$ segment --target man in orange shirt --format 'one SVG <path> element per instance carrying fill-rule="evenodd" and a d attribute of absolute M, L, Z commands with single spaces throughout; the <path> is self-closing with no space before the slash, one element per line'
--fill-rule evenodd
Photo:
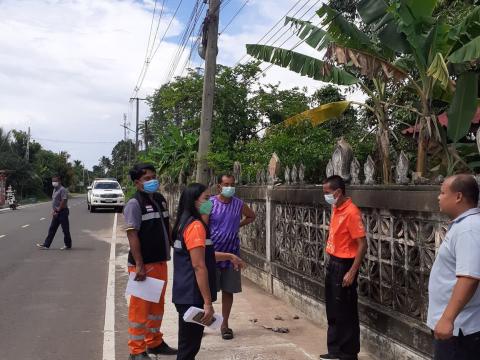
<path fill-rule="evenodd" d="M 357 360 L 357 356 L 360 350 L 360 332 L 358 312 L 357 285 L 358 272 L 367 248 L 366 236 L 360 211 L 350 198 L 346 197 L 345 182 L 341 177 L 336 175 L 328 178 L 324 181 L 323 186 L 325 201 L 332 206 L 332 213 L 326 250 L 329 255 L 325 284 L 326 309 L 328 324 L 327 342 L 329 354 L 321 355 L 319 359 L 328 360 Z"/>

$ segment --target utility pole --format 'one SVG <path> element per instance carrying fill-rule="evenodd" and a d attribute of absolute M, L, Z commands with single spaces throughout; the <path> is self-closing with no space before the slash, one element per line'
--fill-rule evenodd
<path fill-rule="evenodd" d="M 136 118 L 135 137 L 135 148 L 137 154 L 139 150 L 139 101 L 142 100 L 142 101 L 147 99 L 145 99 L 140 98 L 136 97 L 134 98 L 130 98 L 130 101 L 136 100 Z"/>
<path fill-rule="evenodd" d="M 124 140 L 126 143 L 127 139 L 127 114 L 125 113 L 123 114 L 123 118 L 124 122 L 123 120 L 124 136 Z"/>
<path fill-rule="evenodd" d="M 146 119 L 144 122 L 144 139 L 145 151 L 148 152 L 148 124 Z"/>
<path fill-rule="evenodd" d="M 220 0 L 209 0 L 209 9 L 205 21 L 207 41 L 205 61 L 205 69 L 202 102 L 201 124 L 200 129 L 199 146 L 197 158 L 197 168 L 196 181 L 204 184 L 208 184 L 209 178 L 208 164 L 206 159 L 211 140 L 211 135 L 213 112 L 214 95 L 215 89 L 216 61 L 218 50 L 218 31 L 220 8 Z"/>
<path fill-rule="evenodd" d="M 25 158 L 27 161 L 27 162 L 29 161 L 30 145 L 30 138 L 31 136 L 30 131 L 30 127 L 28 127 L 28 131 L 27 140 L 26 149 Z"/>

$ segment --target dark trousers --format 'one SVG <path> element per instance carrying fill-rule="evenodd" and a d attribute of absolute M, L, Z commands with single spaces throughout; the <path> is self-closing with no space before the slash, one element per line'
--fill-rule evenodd
<path fill-rule="evenodd" d="M 459 336 L 455 336 L 447 340 L 434 340 L 434 360 L 476 360 L 480 358 L 480 332 L 464 336 L 460 330 Z"/>
<path fill-rule="evenodd" d="M 203 308 L 203 304 L 191 305 L 185 305 L 175 304 L 179 315 L 178 349 L 177 360 L 194 360 L 200 349 L 203 335 L 204 331 L 204 327 L 200 325 L 193 323 L 185 322 L 183 319 L 185 312 L 192 306 Z"/>
<path fill-rule="evenodd" d="M 52 219 L 48 233 L 43 245 L 49 248 L 55 236 L 59 226 L 61 226 L 64 234 L 64 242 L 66 247 L 72 247 L 72 241 L 70 233 L 69 224 L 69 209 L 62 209 L 57 215 L 52 217 Z"/>
<path fill-rule="evenodd" d="M 325 281 L 326 303 L 326 311 L 328 323 L 327 342 L 329 354 L 336 355 L 344 359 L 357 359 L 357 355 L 360 350 L 360 332 L 358 312 L 357 278 L 350 287 L 342 287 L 343 278 L 353 264 L 354 259 L 342 259 L 331 256 L 327 268 L 327 272 Z"/>

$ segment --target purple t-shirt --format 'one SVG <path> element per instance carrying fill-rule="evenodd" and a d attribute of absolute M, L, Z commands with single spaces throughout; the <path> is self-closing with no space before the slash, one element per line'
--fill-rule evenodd
<path fill-rule="evenodd" d="M 214 245 L 215 251 L 230 253 L 237 255 L 239 255 L 240 245 L 239 233 L 241 217 L 242 217 L 243 201 L 235 197 L 233 197 L 229 203 L 224 203 L 219 200 L 217 196 L 214 196 L 209 199 L 213 202 L 213 208 L 209 218 L 210 235 Z M 220 262 L 217 262 L 217 267 L 223 269 L 232 267 L 230 261 L 224 261 Z"/>

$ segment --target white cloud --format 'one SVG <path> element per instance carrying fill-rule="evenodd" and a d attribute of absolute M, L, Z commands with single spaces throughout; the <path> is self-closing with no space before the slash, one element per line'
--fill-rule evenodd
<path fill-rule="evenodd" d="M 1 21 L 0 29 L 0 125 L 9 128 L 25 129 L 31 125 L 33 138 L 53 139 L 59 142 L 39 141 L 46 147 L 55 151 L 68 150 L 74 159 L 80 159 L 90 166 L 96 163 L 99 157 L 110 154 L 112 145 L 123 137 L 123 129 L 119 126 L 122 120 L 122 113 L 128 111 L 128 99 L 135 83 L 145 54 L 146 40 L 151 20 L 151 1 L 145 4 L 132 1 L 101 0 L 83 1 L 4 0 L 0 4 Z M 168 42 L 163 44 L 155 59 L 161 63 L 167 61 L 176 49 L 176 45 Z M 111 141 L 113 144 L 73 144 L 68 141 Z M 181 23 L 174 21 L 168 35 L 177 35 L 181 30 Z M 151 67 L 150 79 L 160 78 L 161 68 Z M 164 33 L 167 21 L 160 26 L 159 34 Z"/>
<path fill-rule="evenodd" d="M 31 126 L 33 138 L 57 140 L 53 142 L 40 140 L 43 146 L 55 151 L 66 150 L 76 159 L 83 160 L 90 168 L 103 155 L 109 155 L 113 145 L 123 137 L 122 114 L 127 111 L 133 121 L 132 106 L 127 104 L 145 56 L 147 37 L 150 26 L 153 1 L 119 0 L 4 0 L 0 2 L 1 19 L 0 25 L 0 126 L 25 130 Z M 227 65 L 232 65 L 244 55 L 246 43 L 256 43 L 295 3 L 291 0 L 251 0 L 226 33 L 220 37 L 218 62 Z M 144 97 L 161 85 L 171 59 L 178 48 L 170 37 L 182 33 L 184 25 L 175 19 L 169 32 L 169 36 L 152 62 L 139 96 Z M 307 86 L 313 89 L 322 85 L 317 82 L 277 67 L 271 67 L 262 81 L 276 83 L 281 81 L 282 87 Z M 169 1 L 165 19 L 160 26 L 159 35 L 163 33 L 178 2 Z M 321 6 L 321 1 L 311 0 L 296 16 L 304 14 L 312 5 L 316 4 L 303 18 L 308 18 Z M 104 144 L 75 144 L 70 141 L 112 141 Z M 184 12 L 189 13 L 194 0 L 188 0 L 182 8 Z M 228 6 L 236 10 L 244 0 L 234 0 Z M 297 50 L 316 54 L 308 46 L 302 45 Z M 293 37 L 284 46 L 288 48 L 294 46 L 297 40 Z M 142 104 L 142 117 L 147 113 L 146 105 Z"/>

